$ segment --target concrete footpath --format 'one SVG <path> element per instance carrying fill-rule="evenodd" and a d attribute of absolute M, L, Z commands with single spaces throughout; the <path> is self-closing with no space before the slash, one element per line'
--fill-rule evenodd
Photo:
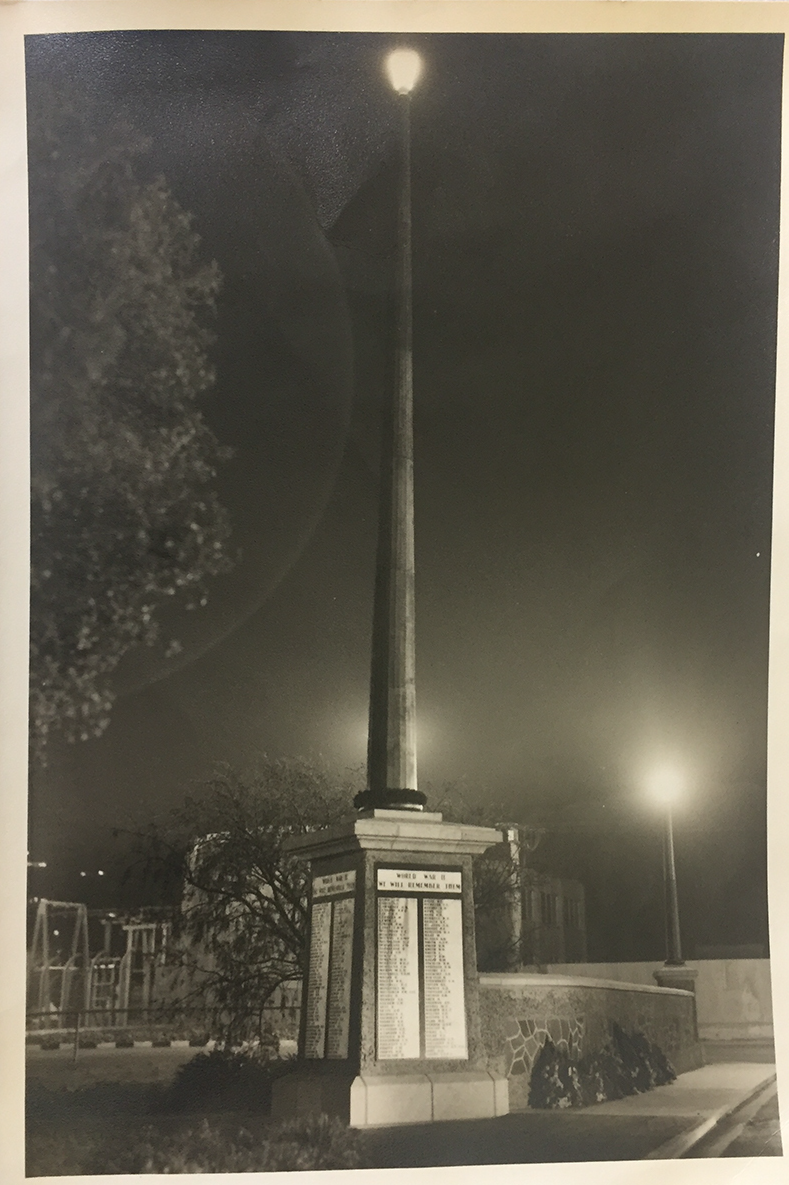
<path fill-rule="evenodd" d="M 719 1063 L 680 1075 L 673 1084 L 639 1095 L 582 1109 L 518 1112 L 495 1119 L 457 1121 L 364 1131 L 363 1141 L 374 1167 L 418 1167 L 487 1164 L 570 1162 L 604 1160 L 673 1159 L 692 1156 L 723 1156 L 748 1121 L 774 1096 L 775 1066 L 756 1063 Z"/>

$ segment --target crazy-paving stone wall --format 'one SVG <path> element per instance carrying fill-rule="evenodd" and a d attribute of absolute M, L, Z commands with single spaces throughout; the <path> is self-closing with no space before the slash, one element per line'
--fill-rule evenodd
<path fill-rule="evenodd" d="M 527 1076 L 527 1080 L 540 1049 L 549 1037 L 555 1046 L 575 1059 L 581 1058 L 584 1051 L 584 1039 L 585 1018 L 582 1013 L 570 1017 L 546 1016 L 535 1018 L 507 1019 L 504 1032 L 505 1038 L 505 1072 L 508 1077 Z"/>
<path fill-rule="evenodd" d="M 510 1078 L 510 1109 L 517 1110 L 527 1108 L 531 1068 L 546 1038 L 575 1058 L 599 1050 L 609 1041 L 614 1021 L 627 1031 L 640 1031 L 664 1051 L 678 1074 L 702 1065 L 702 1055 L 696 1027 L 695 1000 L 691 993 L 648 986 L 549 975 L 512 973 L 480 975 L 480 1004 L 482 1035 L 488 1056 L 488 1068 Z"/>

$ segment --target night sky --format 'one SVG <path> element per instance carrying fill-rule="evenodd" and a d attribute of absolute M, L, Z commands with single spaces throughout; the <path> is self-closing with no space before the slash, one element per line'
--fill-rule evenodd
<path fill-rule="evenodd" d="M 682 919 L 690 945 L 766 942 L 765 839 L 766 723 L 782 37 L 760 35 L 431 35 L 402 39 L 424 54 L 425 76 L 413 98 L 417 658 L 420 788 L 436 797 L 446 782 L 461 782 L 470 801 L 502 801 L 513 816 L 548 828 L 541 859 L 587 884 L 593 957 L 660 956 L 660 821 L 644 800 L 644 777 L 666 760 L 686 771 L 688 797 L 676 817 Z M 233 573 L 215 581 L 207 610 L 166 622 L 185 647 L 177 670 L 148 650 L 128 657 L 118 681 L 122 694 L 105 738 L 73 746 L 56 743 L 31 788 L 31 857 L 49 862 L 30 891 L 110 904 L 122 858 L 110 830 L 162 815 L 221 761 L 250 771 L 259 755 L 319 757 L 340 771 L 364 762 L 381 407 L 392 382 L 392 279 L 395 226 L 395 101 L 380 68 L 392 36 L 306 33 L 102 33 L 28 38 L 28 85 L 63 78 L 107 119 L 122 115 L 152 140 L 144 169 L 164 174 L 224 274 L 215 353 L 219 377 L 205 411 L 219 437 L 236 451 L 218 479 L 240 557 Z"/>

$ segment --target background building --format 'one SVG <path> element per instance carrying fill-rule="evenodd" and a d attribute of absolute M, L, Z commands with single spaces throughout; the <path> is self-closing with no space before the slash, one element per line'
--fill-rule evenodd
<path fill-rule="evenodd" d="M 543 835 L 535 829 L 507 826 L 504 830 L 505 841 L 478 860 L 475 869 L 477 903 L 477 962 L 482 971 L 515 970 L 526 966 L 568 961 L 583 962 L 587 957 L 585 891 L 580 881 L 533 868 L 531 858 Z"/>

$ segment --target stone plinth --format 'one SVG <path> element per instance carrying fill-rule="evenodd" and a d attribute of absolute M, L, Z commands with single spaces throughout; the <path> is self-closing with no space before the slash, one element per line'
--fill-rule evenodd
<path fill-rule="evenodd" d="M 489 1069 L 480 1031 L 471 858 L 501 840 L 495 829 L 444 823 L 440 814 L 371 809 L 331 829 L 295 837 L 288 846 L 291 853 L 311 862 L 311 893 L 308 967 L 304 985 L 298 1069 L 275 1083 L 272 1110 L 274 1117 L 323 1113 L 335 1115 L 357 1127 L 500 1115 L 508 1111 L 506 1078 Z"/>
<path fill-rule="evenodd" d="M 672 964 L 666 963 L 653 972 L 653 976 L 659 987 L 675 988 L 695 993 L 695 983 L 698 976 L 698 970 L 683 964 Z"/>
<path fill-rule="evenodd" d="M 695 1002 L 695 988 L 698 970 L 681 963 L 674 964 L 667 963 L 653 972 L 653 976 L 659 986 L 663 988 L 673 988 L 689 992 L 693 995 L 694 1003 L 693 1013 L 696 1038 L 698 1041 L 698 1023 Z"/>

